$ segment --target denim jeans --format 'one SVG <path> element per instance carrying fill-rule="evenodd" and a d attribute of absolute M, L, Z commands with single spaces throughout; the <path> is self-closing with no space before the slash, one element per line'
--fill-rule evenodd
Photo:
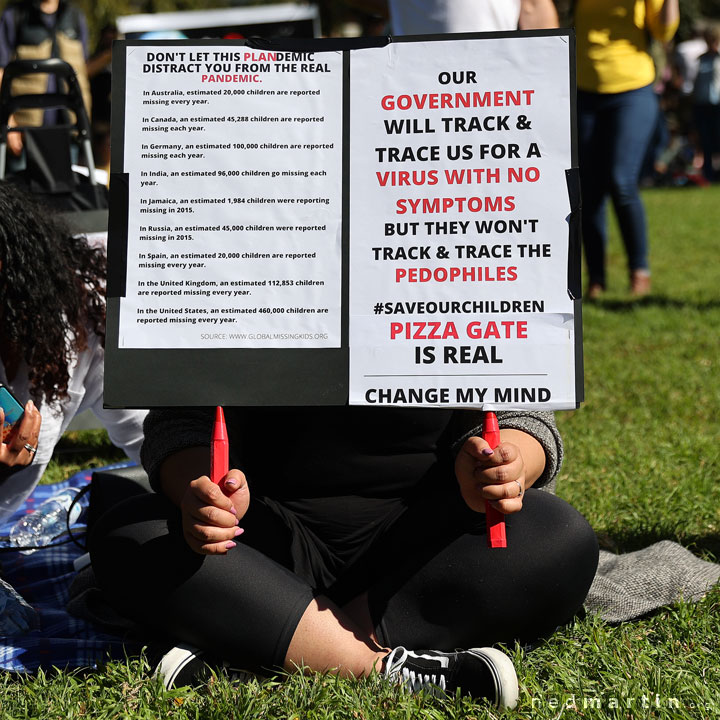
<path fill-rule="evenodd" d="M 605 286 L 606 198 L 611 197 L 626 251 L 630 270 L 648 269 L 648 247 L 645 214 L 638 188 L 638 182 L 644 156 L 655 126 L 659 109 L 653 87 L 649 86 L 621 93 L 603 94 L 578 91 L 578 125 L 580 172 L 582 199 L 582 219 L 583 241 L 590 282 Z"/>

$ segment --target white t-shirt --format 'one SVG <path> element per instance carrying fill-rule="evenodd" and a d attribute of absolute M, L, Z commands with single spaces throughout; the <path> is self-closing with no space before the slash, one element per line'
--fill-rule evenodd
<path fill-rule="evenodd" d="M 681 75 L 682 81 L 681 90 L 683 94 L 688 95 L 692 94 L 696 76 L 698 71 L 700 56 L 704 54 L 707 50 L 707 44 L 705 40 L 701 38 L 693 38 L 677 44 L 675 48 L 676 60 Z"/>
<path fill-rule="evenodd" d="M 390 0 L 392 33 L 398 35 L 498 31 L 511 31 L 517 29 L 520 14 L 521 0 Z"/>

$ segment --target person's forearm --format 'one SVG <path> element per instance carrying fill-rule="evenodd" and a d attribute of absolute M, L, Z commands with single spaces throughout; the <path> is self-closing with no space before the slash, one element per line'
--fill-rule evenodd
<path fill-rule="evenodd" d="M 160 486 L 164 494 L 175 504 L 179 506 L 188 485 L 195 479 L 204 475 L 209 475 L 210 469 L 210 449 L 206 447 L 190 447 L 168 456 L 161 465 L 159 472 Z"/>
<path fill-rule="evenodd" d="M 669 26 L 678 23 L 680 17 L 679 4 L 679 0 L 664 0 L 660 8 L 656 10 L 655 14 L 659 22 L 664 25 Z M 650 3 L 656 7 L 657 7 L 657 2 Z"/>
<path fill-rule="evenodd" d="M 525 487 L 529 489 L 541 475 L 545 467 L 546 460 L 544 451 L 541 445 L 533 436 L 519 430 L 509 429 L 502 429 L 500 433 L 501 442 L 509 442 L 515 444 L 520 449 L 525 467 Z"/>
<path fill-rule="evenodd" d="M 679 0 L 646 0 L 646 10 L 647 24 L 653 36 L 658 40 L 662 42 L 667 42 L 672 39 L 677 29 L 680 17 L 679 4 Z"/>
<path fill-rule="evenodd" d="M 558 16 L 556 8 L 552 0 L 522 0 L 519 22 L 519 28 L 524 30 L 554 28 L 558 27 Z"/>
<path fill-rule="evenodd" d="M 86 69 L 88 77 L 90 80 L 106 67 L 111 60 L 111 50 L 109 49 L 101 53 L 88 59 L 86 63 Z"/>

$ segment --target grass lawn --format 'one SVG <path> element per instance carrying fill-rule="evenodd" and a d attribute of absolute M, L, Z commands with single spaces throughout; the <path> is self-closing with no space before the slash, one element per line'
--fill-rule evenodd
<path fill-rule="evenodd" d="M 646 191 L 644 197 L 648 212 L 653 270 L 653 295 L 635 303 L 628 298 L 624 255 L 615 230 L 609 246 L 610 288 L 604 300 L 583 307 L 586 401 L 579 410 L 559 414 L 558 420 L 566 443 L 566 459 L 557 490 L 588 517 L 606 550 L 631 551 L 661 539 L 676 540 L 708 560 L 720 560 L 720 266 L 719 262 L 720 187 Z M 406 695 L 373 679 L 355 683 L 322 676 L 233 686 L 222 677 L 201 688 L 164 692 L 148 676 L 142 660 L 114 663 L 94 673 L 53 673 L 25 679 L 0 674 L 0 718 L 273 718 L 373 720 L 383 718 L 653 718 L 710 718 L 720 716 L 720 591 L 718 587 L 698 604 L 680 603 L 639 621 L 613 627 L 589 616 L 560 631 L 543 646 L 529 653 L 511 646 L 522 690 L 517 710 L 500 714 L 486 704 L 456 698 L 442 700 Z M 50 471 L 54 481 L 92 463 L 103 464 L 117 458 L 101 433 L 86 433 L 68 439 Z"/>

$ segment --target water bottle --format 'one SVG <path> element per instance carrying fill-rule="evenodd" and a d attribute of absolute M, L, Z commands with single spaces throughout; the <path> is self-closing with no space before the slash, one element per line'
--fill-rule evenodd
<path fill-rule="evenodd" d="M 35 548 L 21 551 L 24 554 L 31 554 L 38 548 L 50 545 L 55 538 L 66 532 L 68 524 L 73 525 L 79 517 L 82 511 L 81 503 L 72 503 L 79 492 L 77 488 L 68 488 L 44 501 L 32 512 L 25 515 L 10 529 L 10 543 L 16 547 L 30 547 Z M 68 512 L 70 514 L 68 523 Z"/>

